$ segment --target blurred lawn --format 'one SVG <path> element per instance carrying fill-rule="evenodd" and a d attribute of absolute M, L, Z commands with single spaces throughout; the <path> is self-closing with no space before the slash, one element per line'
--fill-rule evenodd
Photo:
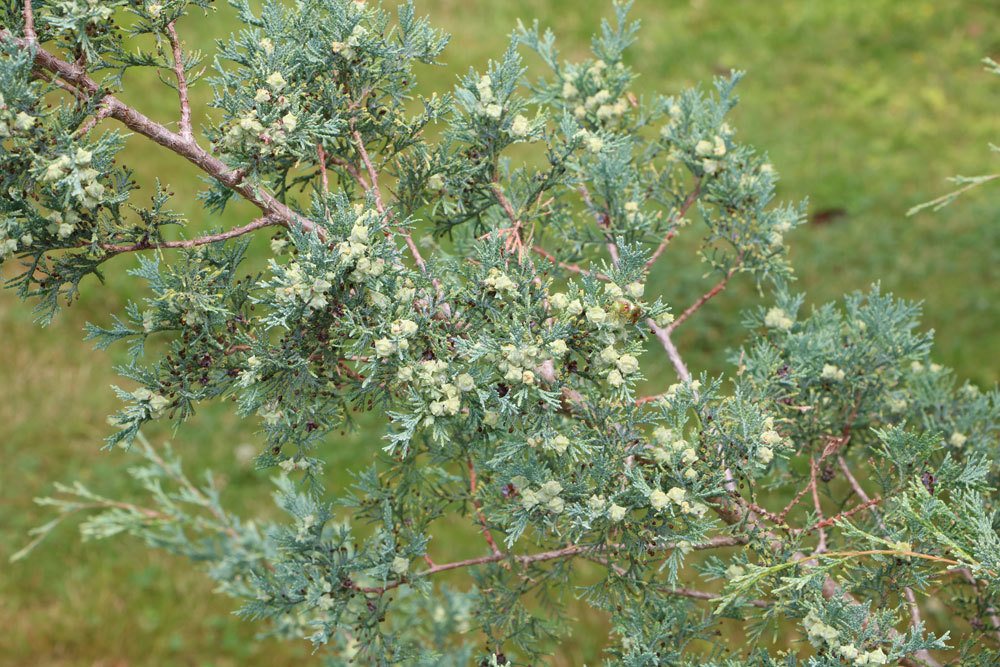
<path fill-rule="evenodd" d="M 790 200 L 810 196 L 812 212 L 830 221 L 813 224 L 791 237 L 799 287 L 817 304 L 881 279 L 884 288 L 926 303 L 925 325 L 938 331 L 937 359 L 986 386 L 999 378 L 1000 190 L 985 188 L 943 212 L 905 219 L 906 208 L 944 192 L 946 176 L 998 170 L 985 145 L 1000 138 L 996 108 L 1000 87 L 977 64 L 984 55 L 1000 56 L 1000 15 L 994 1 L 821 0 L 637 0 L 634 13 L 645 25 L 631 59 L 642 74 L 639 90 L 673 92 L 733 67 L 749 70 L 734 119 L 742 139 L 768 151 L 783 179 L 779 195 Z M 118 406 L 108 386 L 117 381 L 111 367 L 122 353 L 94 353 L 81 340 L 81 327 L 89 318 L 103 323 L 135 289 L 111 272 L 108 289 L 89 284 L 82 299 L 42 332 L 33 325 L 30 309 L 5 291 L 0 298 L 0 556 L 0 665 L 184 665 L 291 664 L 308 656 L 307 647 L 248 642 L 255 629 L 232 618 L 233 601 L 212 595 L 210 583 L 191 564 L 156 554 L 127 539 L 82 546 L 73 528 L 63 528 L 27 562 L 6 565 L 8 555 L 24 544 L 26 530 L 47 517 L 30 499 L 49 492 L 53 480 L 81 479 L 111 496 L 128 493 L 124 454 L 98 451 L 108 428 L 103 419 Z M 417 5 L 455 36 L 445 58 L 451 65 L 424 78 L 425 90 L 446 90 L 457 73 L 499 54 L 517 18 L 537 18 L 557 31 L 565 57 L 581 55 L 608 3 L 563 0 L 424 0 Z M 268 481 L 236 464 L 233 451 L 240 443 L 257 443 L 250 424 L 240 424 L 225 407 L 209 406 L 172 439 L 192 470 L 207 466 L 225 473 L 230 506 L 250 512 L 270 506 Z M 722 371 L 727 349 L 739 344 L 738 309 L 757 297 L 749 285 L 738 285 L 684 326 L 679 342 L 693 368 Z M 158 176 L 178 193 L 178 205 L 203 218 L 192 196 L 199 186 L 182 160 L 133 140 L 127 158 L 143 182 Z M 699 268 L 676 252 L 661 263 L 653 283 L 680 308 L 705 290 Z M 150 78 L 134 78 L 127 98 L 155 118 L 170 122 L 176 113 L 173 94 Z M 231 13 L 223 8 L 210 18 L 192 17 L 178 27 L 187 44 L 203 47 L 232 30 Z M 373 428 L 330 444 L 337 469 L 365 459 L 378 437 Z M 553 665 L 595 664 L 601 634 L 585 631 L 562 647 Z M 672 381 L 666 361 L 656 360 L 658 371 L 657 388 Z M 194 88 L 195 101 L 205 101 L 209 91 L 203 86 Z M 171 434 L 150 431 L 154 443 Z M 247 210 L 233 209 L 228 225 Z"/>

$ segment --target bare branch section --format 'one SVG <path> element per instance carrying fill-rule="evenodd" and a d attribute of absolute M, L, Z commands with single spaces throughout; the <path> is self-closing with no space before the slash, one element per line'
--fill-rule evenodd
<path fill-rule="evenodd" d="M 730 280 L 738 269 L 738 265 L 729 270 L 723 278 L 707 292 L 700 297 L 669 325 L 666 329 L 668 333 L 671 333 L 692 315 L 696 312 L 710 300 L 723 291 L 727 286 Z"/>
<path fill-rule="evenodd" d="M 483 535 L 493 555 L 498 556 L 502 553 L 495 541 L 489 528 L 480 501 L 476 498 L 477 488 L 477 473 L 471 457 L 467 459 L 467 463 L 469 478 L 470 494 Z"/>
<path fill-rule="evenodd" d="M 676 346 L 671 339 L 670 331 L 668 329 L 658 326 L 653 319 L 647 318 L 647 324 L 661 343 L 677 373 L 678 377 L 683 381 L 687 382 L 691 380 L 691 375 Z"/>
<path fill-rule="evenodd" d="M 693 189 L 688 195 L 674 216 L 674 222 L 679 223 L 697 199 L 701 191 L 701 180 L 698 179 Z M 646 262 L 645 266 L 650 269 L 666 249 L 672 239 L 676 236 L 677 232 L 676 228 L 670 230 Z"/>
<path fill-rule="evenodd" d="M 523 567 L 542 562 L 579 556 L 584 557 L 607 550 L 597 547 L 578 545 L 572 545 L 563 548 L 531 554 L 517 555 L 501 552 L 485 556 L 435 565 L 415 574 L 412 578 L 423 578 L 447 571 L 499 562 L 508 560 Z M 745 544 L 745 540 L 734 536 L 719 536 L 702 543 L 691 545 L 684 547 L 694 550 L 705 550 L 735 546 Z M 406 578 L 378 587 L 357 587 L 359 591 L 379 595 L 409 582 Z M 650 548 L 665 549 L 675 548 L 673 544 Z"/>
<path fill-rule="evenodd" d="M 26 41 L 32 42 L 37 40 L 37 35 L 36 35 L 32 0 L 24 0 L 24 5 L 22 13 L 24 22 L 24 33 Z"/>
<path fill-rule="evenodd" d="M 245 235 L 269 226 L 283 226 L 284 222 L 279 217 L 268 215 L 256 219 L 247 225 L 236 227 L 220 233 L 207 235 L 192 239 L 172 241 L 162 241 L 158 242 L 150 240 L 138 242 L 133 244 L 101 244 L 101 248 L 115 254 L 151 249 L 165 249 L 190 248 L 226 240 Z"/>
<path fill-rule="evenodd" d="M 378 182 L 378 173 L 371 160 L 359 131 L 353 129 L 352 134 L 355 144 L 369 177 L 369 181 L 367 189 L 374 197 L 378 211 L 383 214 L 387 212 L 383 202 Z M 409 231 L 402 228 L 396 229 L 404 239 L 418 267 L 422 272 L 426 272 L 426 264 Z M 363 181 L 359 181 L 364 186 Z"/>
<path fill-rule="evenodd" d="M 166 27 L 167 32 L 172 49 L 172 54 L 174 69 L 177 81 L 180 109 L 180 135 L 190 141 L 194 141 L 191 118 L 191 107 L 189 98 L 188 87 L 183 58 L 183 53 L 176 30 L 174 22 L 169 22 Z"/>
<path fill-rule="evenodd" d="M 599 272 L 591 272 L 577 264 L 563 262 L 558 260 L 554 255 L 539 245 L 532 245 L 532 251 L 564 269 L 582 275 L 592 274 L 596 279 L 609 282 L 610 278 L 606 274 Z"/>

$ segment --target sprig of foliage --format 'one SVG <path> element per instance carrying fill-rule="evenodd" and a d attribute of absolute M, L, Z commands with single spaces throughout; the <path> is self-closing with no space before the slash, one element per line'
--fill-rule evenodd
<path fill-rule="evenodd" d="M 936 212 L 949 205 L 961 196 L 986 183 L 1000 178 L 1000 172 L 975 176 L 964 176 L 958 175 L 947 179 L 958 186 L 955 190 L 929 201 L 913 206 L 907 211 L 907 215 L 911 216 L 928 209 Z M 995 75 L 1000 75 L 1000 64 L 990 58 L 984 58 L 983 62 L 985 70 Z M 995 153 L 1000 153 L 1000 146 L 990 143 L 990 150 Z"/>

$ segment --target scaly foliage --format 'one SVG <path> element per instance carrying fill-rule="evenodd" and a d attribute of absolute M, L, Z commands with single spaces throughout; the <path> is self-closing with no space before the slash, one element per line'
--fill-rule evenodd
<path fill-rule="evenodd" d="M 39 528 L 24 555 L 64 518 L 83 510 L 85 538 L 127 533 L 205 565 L 221 591 L 242 600 L 241 613 L 288 639 L 309 639 L 327 664 L 537 664 L 572 627 L 564 611 L 571 593 L 613 618 L 607 664 L 832 665 L 935 664 L 959 654 L 966 665 L 996 662 L 1000 558 L 996 496 L 1000 395 L 958 382 L 930 360 L 931 336 L 917 331 L 919 307 L 872 289 L 806 314 L 789 291 L 785 236 L 802 221 L 803 206 L 773 203 L 776 171 L 727 123 L 740 73 L 717 79 L 713 88 L 642 100 L 629 91 L 636 75 L 622 57 L 639 30 L 622 2 L 594 39 L 591 59 L 563 62 L 551 32 L 519 25 L 501 59 L 462 77 L 452 93 L 423 96 L 416 82 L 420 66 L 436 64 L 448 40 L 406 4 L 393 14 L 376 5 L 342 0 L 236 3 L 244 27 L 211 57 L 212 122 L 196 131 L 187 91 L 210 60 L 184 50 L 175 24 L 210 3 L 68 0 L 4 5 L 0 70 L 0 259 L 24 263 L 11 285 L 36 302 L 45 324 L 109 258 L 144 252 L 130 274 L 148 286 L 145 298 L 87 331 L 99 348 L 126 342 L 131 352 L 109 446 L 136 447 L 145 460 L 132 474 L 149 496 L 148 507 L 108 498 L 80 485 L 58 487 L 56 520 Z M 288 519 L 266 525 L 241 519 L 223 505 L 211 476 L 194 483 L 171 452 L 149 446 L 140 429 L 154 420 L 186 421 L 202 402 L 223 397 L 261 425 L 260 469 L 277 469 L 275 500 Z M 148 208 L 133 202 L 137 185 L 117 161 L 124 135 L 99 123 L 105 118 L 190 161 L 209 177 L 201 196 L 208 212 L 221 212 L 237 197 L 254 204 L 262 215 L 241 227 L 193 235 L 158 183 Z M 747 340 L 728 379 L 690 374 L 671 334 L 741 273 L 774 297 L 774 306 L 746 315 Z M 719 282 L 679 313 L 645 289 L 645 275 L 680 233 L 701 236 L 700 259 Z M 387 415 L 385 441 L 350 489 L 324 489 L 321 475 L 336 437 L 359 410 Z M 179 96 L 177 130 L 158 124 L 114 95 L 133 67 L 157 67 Z M 458 516 L 482 539 L 482 555 L 451 563 L 434 560 L 434 532 Z M 681 380 L 654 397 L 635 395 L 649 342 L 663 346 Z M 920 614 L 926 596 L 971 624 L 930 630 Z M 246 243 L 264 229 L 272 236 L 268 266 L 247 268 Z M 797 628 L 796 654 L 767 650 L 762 632 Z M 717 639 L 721 623 L 741 622 L 749 642 L 734 647 Z M 520 56 L 527 48 L 548 70 L 530 81 Z M 579 566 L 590 560 L 603 574 L 584 585 Z M 465 585 L 443 584 L 435 575 L 458 570 Z M 150 50 L 125 48 L 125 37 L 145 38 Z"/>

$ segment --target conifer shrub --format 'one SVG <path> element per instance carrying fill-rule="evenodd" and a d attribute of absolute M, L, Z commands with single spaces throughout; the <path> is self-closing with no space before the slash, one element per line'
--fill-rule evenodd
<path fill-rule="evenodd" d="M 0 12 L 0 258 L 17 293 L 35 303 L 42 325 L 109 270 L 127 269 L 144 296 L 86 328 L 96 347 L 128 346 L 107 446 L 136 450 L 143 459 L 131 472 L 145 500 L 114 499 L 76 483 L 41 501 L 56 512 L 18 557 L 25 555 L 65 518 L 82 514 L 85 538 L 128 534 L 199 564 L 244 617 L 285 640 L 312 642 L 319 664 L 541 665 L 574 630 L 581 605 L 608 617 L 607 665 L 994 665 L 1000 662 L 1000 541 L 997 512 L 999 394 L 961 381 L 931 359 L 931 335 L 919 328 L 920 306 L 872 289 L 808 311 L 789 285 L 786 238 L 803 220 L 804 205 L 774 202 L 776 172 L 763 154 L 741 142 L 728 121 L 740 72 L 680 93 L 638 97 L 625 54 L 639 29 L 622 2 L 592 41 L 592 57 L 570 62 L 559 56 L 552 31 L 519 24 L 499 60 L 459 76 L 453 91 L 423 91 L 416 75 L 442 58 L 448 39 L 408 3 L 396 9 L 350 0 L 234 1 L 242 27 L 218 45 L 184 43 L 183 26 L 212 9 L 211 0 L 4 0 Z M 280 521 L 253 520 L 228 507 L 212 475 L 183 469 L 178 456 L 141 435 L 150 422 L 172 422 L 182 454 L 187 421 L 200 405 L 222 399 L 260 428 L 256 467 L 273 476 Z M 767 305 L 746 305 L 744 342 L 718 378 L 688 367 L 673 335 L 732 281 L 753 282 Z M 184 219 L 166 185 L 137 182 L 120 158 L 126 140 L 148 144 L 149 156 L 175 153 L 201 172 L 204 222 Z M 324 484 L 327 462 L 359 412 L 384 416 L 384 439 L 366 444 L 368 463 L 345 489 Z M 154 68 L 177 97 L 176 119 L 158 123 L 120 97 L 138 68 Z M 673 303 L 669 285 L 646 285 L 656 263 L 701 262 L 715 285 L 693 303 Z M 653 355 L 667 356 L 676 378 L 643 374 Z M 237 199 L 254 206 L 258 216 L 225 227 Z M 191 108 L 192 85 L 212 87 L 209 109 Z"/>

